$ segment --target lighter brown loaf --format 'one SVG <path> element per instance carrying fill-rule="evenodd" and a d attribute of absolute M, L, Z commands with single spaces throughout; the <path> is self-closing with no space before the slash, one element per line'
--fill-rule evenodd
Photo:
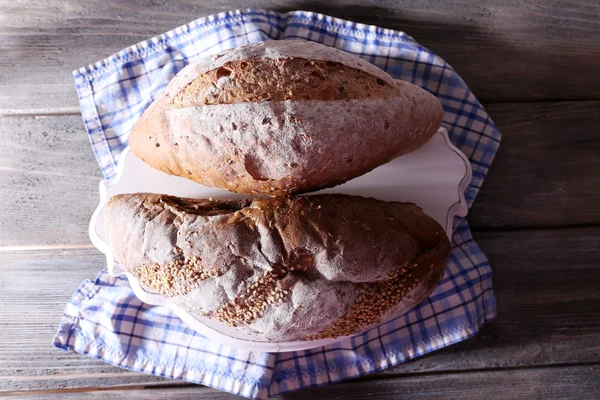
<path fill-rule="evenodd" d="M 144 113 L 132 131 L 129 138 L 132 151 L 150 165 L 167 173 L 185 177 L 206 185 L 241 193 L 277 196 L 306 192 L 337 185 L 371 170 L 380 165 L 420 147 L 435 133 L 442 120 L 442 107 L 433 95 L 407 82 L 397 81 L 380 69 L 357 57 L 317 43 L 292 40 L 261 42 L 202 59 L 196 64 L 187 66 L 172 80 L 163 94 Z"/>
<path fill-rule="evenodd" d="M 218 201 L 183 199 L 157 194 L 116 195 L 108 202 L 104 219 L 105 229 L 116 260 L 137 279 L 146 290 L 163 295 L 194 315 L 214 318 L 260 340 L 269 341 L 307 340 L 358 333 L 386 319 L 401 315 L 427 297 L 440 280 L 449 256 L 449 242 L 440 226 L 413 204 L 383 201 L 347 195 L 322 195 L 222 202 Z"/>
<path fill-rule="evenodd" d="M 378 78 L 363 71 L 348 67 L 336 62 L 315 61 L 299 58 L 285 58 L 287 59 L 237 61 L 201 75 L 180 92 L 173 100 L 169 108 L 180 108 L 197 106 L 266 101 L 305 100 L 316 100 L 325 101 L 396 97 L 399 93 L 395 87 Z"/>

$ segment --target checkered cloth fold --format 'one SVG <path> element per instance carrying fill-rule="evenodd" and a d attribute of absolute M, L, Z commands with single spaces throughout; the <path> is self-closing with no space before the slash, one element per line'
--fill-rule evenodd
<path fill-rule="evenodd" d="M 53 343 L 57 348 L 74 350 L 127 369 L 202 384 L 247 397 L 260 399 L 283 393 L 353 378 L 385 369 L 410 359 L 466 339 L 476 334 L 483 324 L 493 319 L 496 312 L 489 263 L 472 238 L 467 222 L 457 218 L 452 239 L 452 254 L 444 278 L 428 299 L 406 315 L 339 343 L 309 350 L 285 353 L 264 353 L 243 351 L 215 344 L 188 328 L 165 306 L 150 306 L 139 301 L 134 295 L 125 278 L 110 277 L 104 269 L 94 282 L 85 281 L 69 301 Z M 161 92 L 173 76 L 188 63 L 199 57 L 253 42 L 297 38 L 320 42 L 360 56 L 382 68 L 396 78 L 410 81 L 435 94 L 445 107 L 444 124 L 453 143 L 469 157 L 473 168 L 473 178 L 465 194 L 468 204 L 472 203 L 499 146 L 500 134 L 478 101 L 454 70 L 440 58 L 404 33 L 356 23 L 314 13 L 298 11 L 284 14 L 261 10 L 231 11 L 202 18 L 126 49 L 99 62 L 74 72 L 83 118 L 95 155 L 107 179 L 114 177 L 120 154 L 127 144 L 128 133 L 142 113 Z"/>

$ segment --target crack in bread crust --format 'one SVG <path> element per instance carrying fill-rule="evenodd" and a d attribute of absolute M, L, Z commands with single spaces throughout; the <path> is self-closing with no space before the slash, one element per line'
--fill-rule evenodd
<path fill-rule="evenodd" d="M 241 46 L 216 55 L 202 57 L 182 69 L 170 82 L 160 97 L 153 102 L 136 123 L 129 137 L 129 144 L 134 153 L 153 168 L 209 186 L 252 195 L 284 196 L 314 191 L 338 185 L 422 146 L 433 136 L 443 119 L 442 105 L 432 94 L 408 82 L 394 79 L 388 73 L 358 56 L 314 42 L 294 40 L 275 40 Z"/>
<path fill-rule="evenodd" d="M 208 316 L 213 318 L 230 326 L 235 327 L 248 324 L 262 316 L 263 312 L 271 305 L 276 305 L 284 302 L 285 298 L 290 292 L 284 288 L 286 284 L 285 279 L 287 272 L 281 268 L 275 267 L 265 273 L 262 277 L 258 279 L 245 291 L 231 301 L 225 304 Z"/>
<path fill-rule="evenodd" d="M 380 79 L 363 71 L 349 67 L 337 62 L 316 61 L 298 58 L 286 58 L 273 60 L 246 60 L 229 63 L 214 70 L 206 72 L 188 84 L 172 101 L 169 108 L 178 108 L 247 102 L 298 100 L 318 100 L 322 101 L 390 98 L 399 96 L 399 90 Z"/>
<path fill-rule="evenodd" d="M 354 196 L 327 194 L 287 198 L 243 200 L 234 202 L 186 199 L 154 194 L 128 194 L 112 197 L 106 208 L 105 229 L 117 261 L 136 276 L 142 286 L 153 289 L 193 315 L 214 318 L 260 340 L 282 341 L 344 336 L 361 332 L 382 320 L 399 316 L 422 301 L 439 282 L 450 253 L 450 244 L 440 225 L 413 204 L 381 201 Z"/>

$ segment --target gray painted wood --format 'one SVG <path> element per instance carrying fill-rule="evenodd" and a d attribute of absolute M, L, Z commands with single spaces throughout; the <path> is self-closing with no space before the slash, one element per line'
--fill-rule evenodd
<path fill-rule="evenodd" d="M 476 239 L 492 263 L 498 307 L 498 319 L 485 327 L 479 336 L 377 374 L 382 380 L 391 376 L 442 373 L 446 371 L 461 371 L 600 363 L 600 292 L 596 289 L 600 277 L 600 256 L 595 245 L 600 242 L 600 228 L 576 228 L 560 230 L 517 231 L 508 233 L 484 232 L 477 234 Z M 105 388 L 142 385 L 177 385 L 181 383 L 141 374 L 127 372 L 73 352 L 65 353 L 49 347 L 67 300 L 84 279 L 93 279 L 104 264 L 103 255 L 92 249 L 17 252 L 0 252 L 0 287 L 0 355 L 0 391 L 76 389 L 87 388 Z"/>
<path fill-rule="evenodd" d="M 596 223 L 600 222 L 600 207 L 592 200 L 597 197 L 596 190 L 600 185 L 600 158 L 595 156 L 600 150 L 600 138 L 597 134 L 597 125 L 600 120 L 600 102 L 563 102 L 559 103 L 493 104 L 486 108 L 503 133 L 503 144 L 470 214 L 469 221 L 475 230 L 494 228 L 552 227 Z M 6 117 L 0 119 L 0 189 L 4 197 L 0 209 L 0 246 L 80 245 L 90 243 L 87 233 L 89 219 L 98 201 L 98 185 L 101 175 L 90 147 L 81 118 L 77 116 L 52 116 L 48 117 Z M 558 157 L 561 162 L 548 162 Z"/>
<path fill-rule="evenodd" d="M 584 99 L 600 99 L 596 67 L 600 61 L 599 24 L 600 4 L 593 2 L 572 2 L 561 0 L 524 2 L 520 0 L 463 2 L 459 0 L 426 2 L 409 0 L 400 3 L 389 0 L 333 0 L 325 3 L 309 0 L 269 0 L 198 2 L 158 0 L 150 3 L 142 0 L 101 2 L 48 0 L 43 1 L 14 0 L 1 2 L 0 46 L 4 56 L 0 58 L 0 113 L 43 113 L 74 112 L 79 108 L 70 71 L 100 60 L 124 48 L 200 17 L 227 10 L 250 7 L 287 11 L 293 9 L 312 10 L 356 21 L 405 31 L 445 59 L 460 73 L 482 101 L 514 101 Z"/>
<path fill-rule="evenodd" d="M 469 215 L 469 220 L 474 229 L 542 227 L 554 227 L 600 223 L 600 213 L 598 189 L 600 184 L 600 138 L 598 132 L 600 120 L 600 102 L 562 102 L 529 104 L 511 103 L 489 105 L 487 110 L 503 135 L 502 143 L 481 191 Z"/>
<path fill-rule="evenodd" d="M 87 229 L 91 215 L 99 200 L 98 187 L 101 175 L 95 160 L 80 116 L 62 116 L 60 117 L 10 117 L 0 119 L 0 190 L 3 198 L 0 204 L 0 247 L 5 246 L 72 244 L 89 244 Z"/>
<path fill-rule="evenodd" d="M 395 377 L 391 379 L 368 379 L 342 383 L 281 396 L 282 399 L 320 399 L 337 400 L 368 399 L 379 400 L 395 398 L 426 399 L 503 399 L 507 400 L 522 399 L 588 399 L 596 394 L 600 393 L 600 364 L 593 365 L 553 368 L 520 369 L 504 371 L 490 371 L 436 374 L 405 377 Z"/>
<path fill-rule="evenodd" d="M 39 251 L 0 251 L 0 258 L 0 319 L 0 392 L 0 398 L 5 391 L 22 391 L 47 388 L 56 389 L 67 388 L 149 385 L 160 383 L 163 379 L 139 373 L 133 373 L 73 352 L 64 352 L 51 346 L 53 336 L 56 332 L 66 303 L 84 280 L 93 280 L 105 264 L 105 256 L 95 249 L 56 249 Z"/>
<path fill-rule="evenodd" d="M 273 399 L 325 399 L 329 400 L 364 399 L 395 399 L 399 398 L 422 399 L 468 399 L 479 400 L 483 398 L 491 400 L 538 399 L 593 399 L 600 391 L 600 364 L 587 365 L 552 368 L 520 369 L 503 371 L 478 371 L 461 373 L 429 374 L 414 376 L 395 376 L 388 379 L 377 379 L 365 378 L 273 397 Z M 240 399 L 240 397 L 200 386 L 187 386 L 179 388 L 152 388 L 124 390 L 32 394 L 18 397 L 25 399 L 90 399 L 94 398 L 119 399 L 208 399 Z"/>

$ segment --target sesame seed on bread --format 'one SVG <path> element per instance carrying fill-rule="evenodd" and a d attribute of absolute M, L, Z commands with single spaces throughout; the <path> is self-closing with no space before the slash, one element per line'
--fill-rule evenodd
<path fill-rule="evenodd" d="M 105 209 L 104 224 L 116 261 L 137 278 L 144 289 L 166 297 L 192 314 L 216 319 L 262 341 L 291 341 L 343 336 L 359 333 L 383 321 L 403 314 L 426 298 L 441 279 L 450 253 L 450 244 L 440 225 L 414 204 L 382 201 L 370 198 L 337 194 L 231 201 L 193 200 L 158 194 L 139 193 L 114 196 Z"/>

